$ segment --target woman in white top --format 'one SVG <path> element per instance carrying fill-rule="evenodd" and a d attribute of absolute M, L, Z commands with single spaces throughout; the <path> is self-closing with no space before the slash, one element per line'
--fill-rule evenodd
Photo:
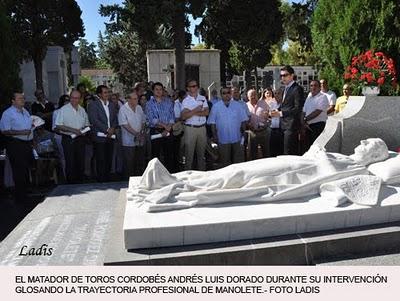
<path fill-rule="evenodd" d="M 280 117 L 272 117 L 270 125 L 271 130 L 270 139 L 270 154 L 274 157 L 283 154 L 283 134 L 280 128 Z M 270 108 L 270 112 L 279 109 L 281 102 L 279 96 L 279 90 L 277 91 L 278 97 L 275 97 L 275 94 L 272 88 L 268 87 L 268 88 L 264 89 L 262 97 L 266 102 Z"/>

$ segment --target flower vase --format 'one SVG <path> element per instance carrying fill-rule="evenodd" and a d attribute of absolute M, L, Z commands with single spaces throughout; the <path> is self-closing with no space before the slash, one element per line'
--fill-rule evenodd
<path fill-rule="evenodd" d="M 375 96 L 379 95 L 380 91 L 380 87 L 378 86 L 365 86 L 363 87 L 362 88 L 362 94 L 365 96 L 369 95 L 370 96 Z"/>

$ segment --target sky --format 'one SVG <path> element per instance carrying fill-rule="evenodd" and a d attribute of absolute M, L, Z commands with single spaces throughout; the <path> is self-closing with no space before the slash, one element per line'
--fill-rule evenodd
<path fill-rule="evenodd" d="M 108 18 L 100 17 L 99 10 L 100 4 L 106 5 L 117 4 L 122 4 L 124 0 L 77 0 L 77 2 L 80 7 L 82 11 L 82 18 L 84 23 L 85 29 L 85 37 L 89 42 L 89 43 L 93 42 L 97 44 L 98 35 L 99 31 L 104 32 L 105 28 L 105 24 L 104 23 L 108 21 Z M 201 22 L 200 18 L 194 20 L 190 18 L 191 25 L 190 27 L 190 31 L 193 35 L 194 31 L 195 25 Z M 199 43 L 198 38 L 193 36 L 192 41 L 193 45 Z M 288 0 L 288 2 L 300 2 L 303 0 Z"/>

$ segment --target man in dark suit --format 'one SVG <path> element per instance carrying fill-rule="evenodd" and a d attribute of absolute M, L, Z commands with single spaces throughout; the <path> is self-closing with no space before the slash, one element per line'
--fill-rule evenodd
<path fill-rule="evenodd" d="M 37 100 L 31 105 L 31 109 L 32 115 L 36 115 L 40 117 L 45 121 L 45 125 L 44 126 L 47 131 L 52 131 L 52 116 L 55 109 L 54 104 L 46 100 L 45 94 L 44 94 L 43 90 L 39 89 L 35 91 L 35 96 Z"/>
<path fill-rule="evenodd" d="M 96 162 L 97 181 L 101 182 L 105 182 L 109 180 L 109 175 L 111 171 L 112 162 L 115 137 L 115 130 L 118 124 L 117 117 L 117 109 L 114 103 L 109 101 L 109 90 L 107 86 L 101 85 L 96 88 L 96 96 L 92 102 L 88 106 L 88 114 L 94 141 L 94 151 Z"/>
<path fill-rule="evenodd" d="M 299 155 L 298 138 L 301 127 L 301 119 L 304 102 L 304 93 L 303 88 L 294 81 L 294 69 L 290 66 L 285 66 L 281 69 L 280 74 L 281 80 L 285 87 L 282 104 L 281 103 L 280 111 L 275 111 L 271 112 L 271 117 L 281 117 L 280 125 L 284 135 L 284 145 L 283 149 L 285 155 Z"/>

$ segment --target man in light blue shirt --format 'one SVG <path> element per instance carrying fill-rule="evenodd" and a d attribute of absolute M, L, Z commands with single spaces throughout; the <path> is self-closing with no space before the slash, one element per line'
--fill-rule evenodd
<path fill-rule="evenodd" d="M 228 88 L 222 88 L 221 90 L 222 100 L 215 104 L 212 108 L 207 122 L 211 125 L 212 137 L 213 142 L 218 144 L 218 145 L 222 167 L 229 165 L 229 164 L 243 162 L 244 158 L 244 152 L 241 145 L 242 135 L 245 129 L 248 117 L 240 103 L 231 99 L 231 90 Z"/>
<path fill-rule="evenodd" d="M 32 129 L 33 129 L 31 116 L 24 107 L 25 101 L 23 93 L 14 93 L 12 101 L 12 106 L 5 111 L 2 116 L 0 122 L 0 129 L 3 135 L 9 137 L 6 148 L 7 154 L 11 165 L 15 187 L 15 200 L 19 203 L 26 202 L 26 193 L 29 182 L 29 168 L 33 160 L 32 145 Z"/>
<path fill-rule="evenodd" d="M 159 158 L 168 170 L 171 172 L 175 171 L 173 152 L 174 152 L 174 140 L 172 134 L 172 127 L 175 122 L 174 103 L 167 97 L 163 97 L 164 87 L 161 82 L 157 82 L 152 85 L 153 93 L 146 105 L 146 114 L 150 130 L 150 134 L 152 136 L 161 134 L 161 137 L 151 140 L 151 146 L 152 158 Z M 162 152 L 164 156 L 161 156 Z"/>

